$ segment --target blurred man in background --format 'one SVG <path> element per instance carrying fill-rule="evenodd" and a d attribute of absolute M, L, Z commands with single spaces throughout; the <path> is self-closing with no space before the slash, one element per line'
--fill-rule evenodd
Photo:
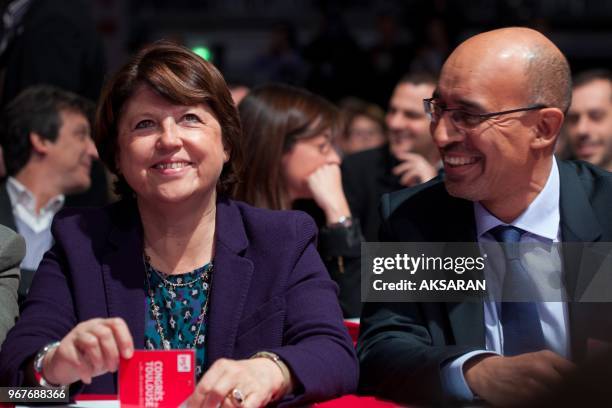
<path fill-rule="evenodd" d="M 92 161 L 98 157 L 91 135 L 89 118 L 93 111 L 93 103 L 75 94 L 49 86 L 39 85 L 28 88 L 20 94 L 4 109 L 0 122 L 0 133 L 8 178 L 0 186 L 0 223 L 19 232 L 26 239 L 27 251 L 22 264 L 22 278 L 19 292 L 22 297 L 27 293 L 33 274 L 44 254 L 52 245 L 50 227 L 54 216 L 64 204 L 66 194 L 86 191 L 91 185 L 90 172 Z"/>
<path fill-rule="evenodd" d="M 574 79 L 573 87 L 572 102 L 567 116 L 566 127 L 569 142 L 572 152 L 577 159 L 584 160 L 612 172 L 612 72 L 608 70 L 590 70 L 582 73 Z"/>
<path fill-rule="evenodd" d="M 106 58 L 101 37 L 96 29 L 97 25 L 93 16 L 94 3 L 87 0 L 65 0 L 59 3 L 54 0 L 0 0 L 0 108 L 3 108 L 21 92 L 32 85 L 45 84 L 53 85 L 94 101 L 98 99 L 106 70 Z M 107 177 L 103 166 L 97 159 L 91 169 L 92 186 L 84 192 L 66 197 L 66 206 L 96 206 L 106 204 L 109 200 Z"/>
<path fill-rule="evenodd" d="M 343 163 L 343 179 L 345 192 L 353 215 L 360 219 L 364 236 L 367 241 L 376 241 L 380 222 L 378 208 L 380 198 L 383 194 L 428 181 L 438 174 L 439 160 L 439 153 L 431 138 L 429 128 L 429 120 L 423 108 L 423 99 L 431 97 L 436 85 L 436 77 L 423 73 L 406 75 L 398 82 L 389 102 L 389 106 L 385 119 L 388 130 L 389 144 L 346 157 Z"/>
<path fill-rule="evenodd" d="M 386 117 L 386 122 L 389 130 L 390 152 L 400 163 L 392 169 L 392 173 L 399 178 L 399 183 L 403 186 L 411 186 L 425 182 L 436 176 L 440 158 L 438 151 L 431 138 L 429 127 L 429 120 L 423 109 L 423 99 L 430 97 L 436 85 L 436 78 L 426 74 L 406 75 L 397 85 L 390 100 L 389 107 Z"/>

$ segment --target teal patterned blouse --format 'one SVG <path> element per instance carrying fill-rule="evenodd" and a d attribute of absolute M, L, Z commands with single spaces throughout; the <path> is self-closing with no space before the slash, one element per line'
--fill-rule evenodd
<path fill-rule="evenodd" d="M 197 380 L 202 376 L 205 363 L 205 353 L 207 321 L 206 315 L 201 321 L 200 316 L 208 296 L 213 264 L 209 263 L 191 272 L 178 275 L 166 275 L 154 269 L 149 263 L 145 262 L 147 277 L 145 281 L 146 305 L 145 334 L 145 348 L 150 349 L 164 349 L 161 337 L 158 331 L 158 320 L 161 327 L 163 336 L 169 343 L 171 349 L 190 349 L 195 347 L 196 353 L 196 362 L 195 371 Z M 149 290 L 149 285 L 153 292 L 153 306 Z M 158 319 L 155 318 L 155 310 L 159 310 Z"/>

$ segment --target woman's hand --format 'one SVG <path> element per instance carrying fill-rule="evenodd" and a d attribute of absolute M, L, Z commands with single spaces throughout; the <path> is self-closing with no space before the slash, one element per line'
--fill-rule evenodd
<path fill-rule="evenodd" d="M 188 401 L 188 408 L 201 407 L 261 407 L 277 399 L 282 398 L 292 387 L 284 377 L 282 371 L 272 360 L 265 358 L 254 358 L 246 360 L 239 360 L 219 359 L 213 364 L 198 383 L 194 392 Z M 232 395 L 235 389 L 243 396 L 243 400 L 240 404 Z"/>
<path fill-rule="evenodd" d="M 341 217 L 351 217 L 351 212 L 346 197 L 343 190 L 340 167 L 336 164 L 327 164 L 320 167 L 309 176 L 307 182 L 309 188 L 316 203 L 325 212 L 326 218 L 327 225 L 337 223 Z"/>
<path fill-rule="evenodd" d="M 49 351 L 43 361 L 42 367 L 45 380 L 50 383 L 61 385 L 68 385 L 79 380 L 87 384 L 91 383 L 92 378 L 109 372 L 114 372 L 118 369 L 120 357 L 129 358 L 133 355 L 133 340 L 127 325 L 122 318 L 96 318 L 78 324 L 62 339 L 59 346 Z"/>

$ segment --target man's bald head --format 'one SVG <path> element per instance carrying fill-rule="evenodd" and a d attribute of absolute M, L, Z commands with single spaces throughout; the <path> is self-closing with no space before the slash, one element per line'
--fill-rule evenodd
<path fill-rule="evenodd" d="M 553 43 L 537 31 L 523 28 L 506 28 L 477 35 L 463 42 L 449 57 L 443 67 L 437 88 L 433 95 L 433 105 L 438 107 L 437 117 L 432 116 L 430 130 L 444 164 L 446 190 L 453 196 L 480 202 L 493 214 L 506 222 L 513 220 L 524 211 L 545 185 L 551 169 L 555 144 L 571 99 L 571 84 L 569 66 L 564 56 Z"/>
<path fill-rule="evenodd" d="M 467 58 L 475 64 L 486 65 L 488 69 L 496 71 L 500 75 L 506 75 L 507 71 L 520 70 L 524 78 L 524 83 L 517 83 L 513 85 L 525 89 L 528 104 L 540 104 L 561 109 L 565 113 L 571 104 L 571 73 L 567 60 L 560 50 L 547 38 L 537 31 L 531 29 L 519 27 L 511 27 L 491 31 L 479 34 L 468 39 L 458 46 L 448 59 L 447 63 L 456 58 Z"/>

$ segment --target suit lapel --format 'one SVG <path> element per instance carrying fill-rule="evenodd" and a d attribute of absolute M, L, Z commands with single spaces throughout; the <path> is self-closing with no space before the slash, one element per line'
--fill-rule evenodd
<path fill-rule="evenodd" d="M 558 161 L 561 182 L 560 193 L 560 206 L 562 241 L 576 244 L 564 248 L 564 265 L 566 284 L 570 294 L 575 297 L 580 295 L 578 281 L 587 282 L 592 281 L 592 275 L 597 270 L 592 268 L 581 268 L 582 261 L 584 256 L 583 250 L 577 243 L 586 243 L 599 241 L 602 234 L 601 227 L 585 192 L 582 184 L 575 170 L 568 163 Z"/>
<path fill-rule="evenodd" d="M 569 326 L 570 340 L 573 360 L 580 361 L 586 356 L 586 346 L 589 335 L 592 331 L 589 324 L 593 319 L 590 315 L 593 311 L 592 304 L 575 302 L 579 299 L 589 283 L 593 281 L 594 274 L 599 270 L 599 266 L 605 257 L 600 256 L 595 247 L 592 251 L 589 243 L 599 241 L 602 236 L 602 230 L 585 191 L 585 187 L 577 174 L 576 169 L 566 162 L 558 161 L 561 184 L 560 189 L 560 206 L 562 241 L 574 244 L 563 247 L 564 272 L 567 289 L 574 302 L 568 302 Z"/>
<path fill-rule="evenodd" d="M 450 325 L 457 345 L 468 346 L 472 346 L 476 345 L 484 347 L 485 343 L 485 334 L 484 311 L 482 302 L 467 301 L 463 302 L 449 302 L 445 304 L 449 318 Z M 476 243 L 477 241 L 473 208 L 473 204 L 466 200 L 449 197 L 448 209 L 452 208 L 452 211 L 446 211 L 445 223 L 448 229 L 445 235 L 448 237 L 448 242 L 457 242 Z M 480 255 L 476 252 L 475 256 Z"/>
<path fill-rule="evenodd" d="M 236 205 L 226 200 L 220 199 L 217 205 L 214 269 L 212 277 L 210 314 L 208 319 L 207 362 L 207 367 L 222 357 L 232 357 L 236 340 L 238 325 L 243 315 L 246 301 L 254 270 L 254 264 L 242 255 L 249 244 L 242 220 L 242 216 Z"/>
<path fill-rule="evenodd" d="M 16 223 L 13 214 L 12 205 L 6 187 L 6 180 L 0 184 L 0 224 L 4 225 L 13 230 L 17 231 Z"/>
<path fill-rule="evenodd" d="M 484 347 L 485 343 L 485 333 L 484 310 L 483 301 L 469 300 L 461 302 L 448 302 L 445 304 L 450 325 L 457 345 L 470 346 L 478 345 Z M 479 254 L 477 249 L 475 253 L 468 255 L 476 258 Z"/>
<path fill-rule="evenodd" d="M 134 346 L 138 349 L 144 347 L 145 296 L 144 285 L 145 276 L 142 256 L 143 246 L 142 229 L 138 212 L 135 203 L 132 202 L 118 208 L 113 215 L 115 219 L 114 225 L 109 235 L 109 243 L 108 250 L 102 257 L 102 270 L 109 316 L 123 318 L 131 330 L 134 342 Z"/>
<path fill-rule="evenodd" d="M 211 302 L 208 322 L 207 365 L 222 357 L 232 357 L 237 333 L 238 324 L 242 315 L 254 268 L 253 263 L 242 255 L 248 244 L 240 212 L 236 206 L 225 200 L 220 200 L 217 207 L 217 213 L 214 267 L 211 290 Z M 102 268 L 109 316 L 122 317 L 130 327 L 136 348 L 144 348 L 144 322 L 145 318 L 144 265 L 142 257 L 142 228 L 139 215 L 135 204 L 128 208 L 122 208 L 113 215 L 117 220 L 109 236 L 109 248 L 102 258 Z"/>
<path fill-rule="evenodd" d="M 560 201 L 561 227 L 564 242 L 594 242 L 599 240 L 602 235 L 601 226 L 585 192 L 585 188 L 574 168 L 570 165 L 562 161 L 557 161 L 560 174 Z"/>

